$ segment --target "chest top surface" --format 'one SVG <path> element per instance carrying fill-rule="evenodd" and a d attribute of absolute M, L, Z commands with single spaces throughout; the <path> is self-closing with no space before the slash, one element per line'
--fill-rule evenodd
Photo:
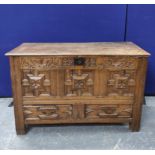
<path fill-rule="evenodd" d="M 5 54 L 8 56 L 34 56 L 55 55 L 53 56 L 60 55 L 104 55 L 108 56 L 106 55 L 126 56 L 149 56 L 150 54 L 135 44 L 131 42 L 95 42 L 97 43 L 90 42 L 92 43 L 24 43 L 7 53 Z"/>

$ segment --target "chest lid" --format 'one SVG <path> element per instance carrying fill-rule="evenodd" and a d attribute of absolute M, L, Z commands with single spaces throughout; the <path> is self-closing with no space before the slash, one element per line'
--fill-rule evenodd
<path fill-rule="evenodd" d="M 94 55 L 117 56 L 149 56 L 150 54 L 135 44 L 131 42 L 91 42 L 87 43 L 24 43 L 20 45 L 14 49 L 4 55 L 9 56 L 42 56 L 47 55 L 45 56 L 51 55 L 55 56 L 62 55 L 60 56 L 67 55 Z"/>

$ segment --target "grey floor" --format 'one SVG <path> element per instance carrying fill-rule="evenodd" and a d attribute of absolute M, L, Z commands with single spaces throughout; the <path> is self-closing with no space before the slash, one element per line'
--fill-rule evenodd
<path fill-rule="evenodd" d="M 109 150 L 118 149 L 124 149 L 122 150 L 131 149 L 155 149 L 155 97 L 146 97 L 146 105 L 143 106 L 143 110 L 141 128 L 140 132 L 130 132 L 127 125 L 83 125 L 79 126 L 79 125 L 56 126 L 36 127 L 32 127 L 29 132 L 25 135 L 19 136 L 16 135 L 15 130 L 13 112 L 13 107 L 8 107 L 9 103 L 13 100 L 10 98 L 0 98 L 0 108 L 1 112 L 0 117 L 0 149 L 13 149 L 28 150 L 26 149 L 33 150 L 39 149 L 57 150 L 66 149 L 73 150 L 77 149 L 88 150 L 88 149 L 92 150 L 96 150 L 96 149 L 100 150 L 111 149 Z"/>

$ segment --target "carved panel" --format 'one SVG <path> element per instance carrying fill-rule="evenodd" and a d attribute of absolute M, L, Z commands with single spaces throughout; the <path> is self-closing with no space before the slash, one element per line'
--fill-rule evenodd
<path fill-rule="evenodd" d="M 48 71 L 29 70 L 23 70 L 22 84 L 23 90 L 23 96 L 50 96 L 51 93 L 50 90 L 51 83 L 50 74 Z"/>
<path fill-rule="evenodd" d="M 51 58 L 47 57 L 42 58 L 38 57 L 29 57 L 31 58 L 27 57 L 22 57 L 21 59 L 20 57 L 21 64 L 21 68 L 24 69 L 53 69 L 51 68 L 60 66 L 60 58 L 58 57 L 49 57 Z"/>
<path fill-rule="evenodd" d="M 62 60 L 62 66 L 73 66 L 74 64 L 74 58 L 72 57 L 63 57 Z"/>
<path fill-rule="evenodd" d="M 135 79 L 135 71 L 133 70 L 123 70 L 119 71 L 109 71 L 109 79 L 107 83 L 108 88 L 107 93 L 108 91 L 108 96 L 134 96 Z"/>
<path fill-rule="evenodd" d="M 22 69 L 50 69 L 62 67 L 67 66 L 73 67 L 74 65 L 74 58 L 76 58 L 76 56 L 63 56 L 65 57 L 57 56 L 51 56 L 50 58 L 48 57 L 41 57 L 43 58 L 37 57 L 24 57 L 20 58 L 21 66 Z M 88 56 L 84 57 L 83 55 L 84 60 L 85 58 L 85 62 L 84 66 L 87 67 L 105 68 L 122 69 L 122 68 L 129 69 L 136 69 L 138 63 L 136 58 L 130 57 L 122 57 L 124 56 L 119 57 L 115 56 L 116 57 L 97 57 L 93 56 L 89 57 Z"/>
<path fill-rule="evenodd" d="M 66 70 L 65 79 L 65 90 L 66 96 L 92 96 L 93 94 L 93 90 L 94 82 L 93 78 L 94 74 L 93 76 L 93 71 L 89 70 L 83 70 L 79 69 L 75 70 L 68 70 L 70 69 Z"/>
<path fill-rule="evenodd" d="M 73 113 L 73 109 L 72 105 L 48 105 L 44 106 L 38 105 L 40 106 L 25 106 L 23 107 L 24 111 L 24 116 L 26 120 L 53 120 L 58 119 L 56 120 L 63 119 L 68 119 L 72 118 Z"/>
<path fill-rule="evenodd" d="M 50 69 L 59 68 L 65 66 L 70 66 L 70 67 L 74 66 L 74 58 L 76 58 L 76 55 L 75 57 L 69 56 L 63 56 L 65 57 L 57 56 L 51 57 L 53 56 L 49 57 L 51 58 L 47 57 L 41 57 L 43 58 L 37 57 L 21 57 L 20 59 L 21 69 Z M 85 59 L 85 66 L 88 67 L 95 67 L 96 65 L 96 57 L 84 57 Z"/>
<path fill-rule="evenodd" d="M 86 62 L 85 63 L 86 67 L 96 67 L 96 63 L 97 59 L 96 57 L 88 57 L 87 59 L 86 57 Z"/>
<path fill-rule="evenodd" d="M 88 118 L 97 118 L 112 117 L 131 117 L 132 111 L 132 106 L 130 105 L 86 105 L 85 108 L 85 117 Z"/>
<path fill-rule="evenodd" d="M 137 58 L 131 57 L 117 56 L 113 56 L 109 57 L 105 56 L 106 57 L 102 57 L 102 61 L 99 61 L 97 66 L 99 67 L 97 68 L 106 69 L 136 69 L 138 64 Z"/>
<path fill-rule="evenodd" d="M 96 67 L 96 59 L 98 58 L 94 57 L 81 57 L 85 59 L 85 62 L 83 66 L 88 67 Z M 62 66 L 74 66 L 74 58 L 78 58 L 76 56 L 74 57 L 62 57 Z"/>
<path fill-rule="evenodd" d="M 104 72 L 101 74 L 106 74 L 107 78 L 97 77 L 98 81 L 97 83 L 98 87 L 95 92 L 100 91 L 98 94 L 102 94 L 104 92 L 109 96 L 134 96 L 135 76 L 135 69 L 131 69 L 137 67 L 137 62 L 135 58 L 131 57 L 95 57 L 93 56 L 89 57 L 85 57 L 85 62 L 84 66 L 79 69 L 73 69 L 74 61 L 74 56 L 54 57 L 33 57 L 27 58 L 29 57 L 24 57 L 20 58 L 23 77 L 22 76 L 23 96 L 50 96 L 51 94 L 56 95 L 56 93 L 53 93 L 53 88 L 59 94 L 64 94 L 67 96 L 94 96 L 94 73 L 96 69 L 102 68 Z M 57 83 L 53 77 L 51 73 L 53 68 L 61 69 L 58 68 L 62 66 L 72 67 L 70 68 L 63 69 L 66 70 L 63 74 L 63 80 L 65 76 L 65 82 L 61 82 L 61 86 L 65 84 L 65 88 L 57 88 L 56 83 Z M 96 66 L 97 68 L 90 69 L 89 67 L 94 67 Z M 60 77 L 60 72 L 55 76 Z M 52 87 L 52 93 L 50 88 L 50 87 Z M 122 69 L 126 67 L 128 69 Z M 103 86 L 98 86 L 101 84 Z M 106 79 L 109 79 L 108 82 Z M 107 81 L 107 85 L 106 82 Z"/>

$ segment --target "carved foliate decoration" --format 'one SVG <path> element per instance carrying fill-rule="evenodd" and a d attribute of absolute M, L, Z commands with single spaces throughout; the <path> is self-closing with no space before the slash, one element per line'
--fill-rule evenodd
<path fill-rule="evenodd" d="M 24 106 L 24 116 L 26 120 L 52 120 L 59 119 L 57 120 L 62 119 L 68 119 L 72 118 L 73 110 L 73 109 L 72 105 L 47 105 L 42 106 L 38 105 L 40 106 Z"/>
<path fill-rule="evenodd" d="M 96 67 L 96 57 L 80 57 L 85 59 L 85 62 L 83 66 L 88 67 Z M 74 66 L 74 59 L 77 58 L 76 56 L 74 57 L 62 57 L 62 66 Z"/>
<path fill-rule="evenodd" d="M 127 69 L 136 69 L 138 64 L 137 59 L 132 57 L 128 57 L 118 56 L 120 57 L 115 56 L 113 57 L 102 57 L 103 61 L 98 64 L 99 69 L 100 68 L 106 69 L 110 68 L 108 69 L 124 69 L 122 68 Z"/>
<path fill-rule="evenodd" d="M 137 60 L 135 58 L 131 57 L 118 57 L 114 56 L 116 57 L 104 57 L 104 66 L 107 68 L 112 68 L 119 69 L 123 68 L 132 69 L 136 69 L 137 67 Z"/>
<path fill-rule="evenodd" d="M 134 92 L 135 80 L 135 71 L 129 70 L 123 70 L 119 71 L 110 71 L 109 79 L 107 84 L 108 86 L 108 95 L 111 96 L 134 96 Z"/>
<path fill-rule="evenodd" d="M 66 95 L 69 96 L 92 96 L 93 91 L 93 87 L 94 83 L 92 77 L 92 71 L 90 72 L 86 72 L 83 70 L 79 69 L 77 70 L 66 70 L 65 86 L 66 90 Z"/>
<path fill-rule="evenodd" d="M 86 58 L 85 66 L 86 65 L 88 67 L 95 67 L 96 65 L 96 57 L 90 57 Z"/>
<path fill-rule="evenodd" d="M 24 57 L 20 58 L 21 66 L 22 69 L 47 69 L 60 68 L 65 66 L 70 67 L 74 66 L 74 58 L 75 60 L 76 56 L 63 56 L 65 57 L 58 56 L 54 56 L 52 57 L 41 57 L 43 58 L 37 57 Z M 136 58 L 130 57 L 116 57 L 118 56 L 112 57 L 97 57 L 94 56 L 90 57 L 81 57 L 85 59 L 84 67 L 93 67 L 105 69 L 109 68 L 118 69 L 124 68 L 127 69 L 136 69 L 138 64 Z M 98 62 L 98 59 L 102 60 Z"/>
<path fill-rule="evenodd" d="M 132 106 L 130 105 L 86 105 L 85 108 L 85 114 L 86 118 L 97 118 L 112 117 L 131 117 L 132 111 Z"/>
<path fill-rule="evenodd" d="M 49 69 L 58 68 L 66 66 L 74 66 L 74 58 L 76 58 L 76 56 L 74 57 L 67 56 L 62 57 L 58 56 L 60 57 L 42 57 L 44 58 L 36 57 L 24 57 L 20 58 L 20 62 L 22 70 L 23 69 L 47 69 L 45 70 Z M 84 57 L 85 59 L 85 66 L 90 67 L 95 67 L 96 65 L 96 57 Z"/>
<path fill-rule="evenodd" d="M 48 73 L 40 73 L 39 71 L 35 70 L 24 70 L 23 73 L 23 77 L 22 81 L 23 91 L 24 89 L 23 94 L 24 92 L 23 96 L 50 96 L 50 89 L 51 81 L 50 81 Z"/>
<path fill-rule="evenodd" d="M 74 58 L 72 57 L 65 57 L 63 58 L 62 59 L 62 66 L 73 66 L 74 64 Z"/>
<path fill-rule="evenodd" d="M 24 69 L 53 69 L 51 68 L 60 66 L 60 61 L 59 57 L 49 57 L 51 58 L 47 57 L 45 58 L 33 57 L 27 58 L 29 57 L 25 57 L 20 59 L 21 63 L 21 68 Z"/>
<path fill-rule="evenodd" d="M 105 83 L 103 84 L 107 85 L 99 88 L 99 94 L 105 93 L 103 95 L 114 96 L 134 96 L 135 76 L 135 71 L 137 67 L 138 62 L 136 58 L 131 57 L 103 56 L 98 57 L 96 56 L 80 56 L 84 59 L 84 63 L 80 66 L 76 65 L 74 61 L 77 56 L 51 56 L 49 57 L 45 56 L 41 57 L 37 57 L 33 56 L 34 57 L 21 57 L 20 60 L 21 64 L 20 65 L 23 75 L 22 80 L 23 92 L 23 96 L 51 96 L 51 94 L 55 95 L 60 94 L 67 96 L 92 96 L 98 93 L 94 92 L 94 73 L 96 70 L 100 70 L 99 77 L 99 84 Z M 57 70 L 62 69 L 62 76 L 61 86 L 65 84 L 65 89 L 59 90 L 59 82 L 58 84 L 60 73 L 57 72 Z M 107 76 L 108 81 L 104 81 L 106 79 L 104 76 Z M 104 77 L 103 82 L 101 77 Z M 55 75 L 51 72 L 53 71 Z M 52 81 L 53 84 L 51 88 Z M 105 74 L 103 76 L 101 74 Z M 52 92 L 57 91 L 54 93 Z"/>

